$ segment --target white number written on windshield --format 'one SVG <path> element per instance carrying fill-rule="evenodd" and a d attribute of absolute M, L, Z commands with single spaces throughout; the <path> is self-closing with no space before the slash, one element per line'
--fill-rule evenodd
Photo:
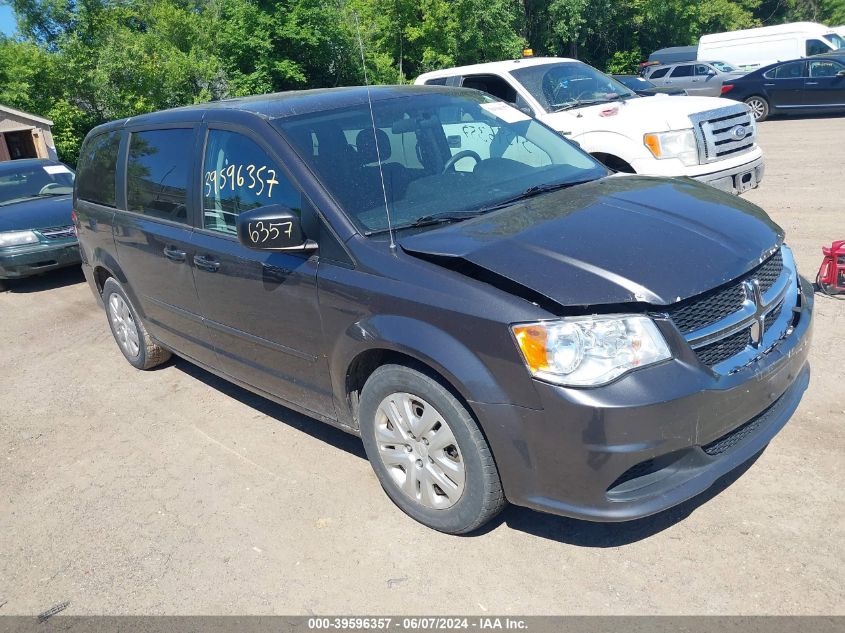
<path fill-rule="evenodd" d="M 205 172 L 205 193 L 206 197 L 225 191 L 227 188 L 231 191 L 247 189 L 254 192 L 258 196 L 265 194 L 268 198 L 272 197 L 273 186 L 278 184 L 275 170 L 264 165 L 257 166 L 252 164 L 245 165 L 233 163 L 219 170 L 213 170 Z"/>

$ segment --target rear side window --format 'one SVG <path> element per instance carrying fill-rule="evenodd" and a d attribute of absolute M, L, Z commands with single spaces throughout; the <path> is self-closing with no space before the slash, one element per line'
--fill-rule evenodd
<path fill-rule="evenodd" d="M 77 172 L 77 190 L 78 198 L 90 202 L 112 207 L 116 207 L 115 184 L 116 162 L 118 154 L 120 139 L 120 131 L 114 131 L 93 137 L 86 143 L 81 152 Z"/>
<path fill-rule="evenodd" d="M 766 74 L 767 78 L 787 79 L 803 77 L 804 61 L 794 62 L 785 64 L 775 68 L 773 76 L 771 75 L 772 71 Z"/>
<path fill-rule="evenodd" d="M 168 129 L 137 132 L 131 133 L 127 169 L 127 202 L 128 210 L 156 218 L 188 224 L 186 189 L 190 173 L 193 129 Z"/>
<path fill-rule="evenodd" d="M 239 213 L 258 207 L 273 204 L 280 204 L 289 208 L 297 214 L 301 214 L 301 194 L 287 179 L 274 160 L 258 145 L 250 139 L 238 133 L 221 130 L 209 130 L 205 155 L 203 179 L 203 228 L 233 235 L 237 235 L 236 220 Z"/>
<path fill-rule="evenodd" d="M 692 76 L 694 67 L 691 65 L 682 65 L 677 67 L 672 71 L 671 78 L 687 77 Z"/>
<path fill-rule="evenodd" d="M 664 77 L 668 72 L 669 68 L 661 68 L 656 70 L 649 74 L 649 79 L 655 79 Z"/>

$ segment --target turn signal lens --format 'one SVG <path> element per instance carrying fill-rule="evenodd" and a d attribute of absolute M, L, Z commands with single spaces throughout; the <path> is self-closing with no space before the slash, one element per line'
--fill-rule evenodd
<path fill-rule="evenodd" d="M 644 142 L 653 155 L 657 158 L 661 158 L 661 149 L 658 134 L 646 134 L 644 137 Z"/>
<path fill-rule="evenodd" d="M 547 330 L 543 327 L 539 325 L 527 325 L 523 326 L 514 326 L 513 331 L 526 363 L 531 371 L 535 373 L 548 370 L 549 366 L 547 354 Z"/>

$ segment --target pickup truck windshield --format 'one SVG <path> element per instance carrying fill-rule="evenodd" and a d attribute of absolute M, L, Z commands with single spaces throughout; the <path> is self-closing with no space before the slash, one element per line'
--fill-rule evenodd
<path fill-rule="evenodd" d="M 512 76 L 525 87 L 547 112 L 552 112 L 637 96 L 635 93 L 616 80 L 585 64 L 572 61 L 529 66 L 510 71 Z"/>
<path fill-rule="evenodd" d="M 416 94 L 372 101 L 375 134 L 368 104 L 281 118 L 274 121 L 359 229 L 368 235 L 388 229 L 384 199 L 386 195 L 393 227 L 402 228 L 459 220 L 547 190 L 603 177 L 608 173 L 597 161 L 544 125 L 507 104 L 479 93 L 458 89 L 430 89 Z M 380 176 L 379 159 L 382 165 L 384 188 Z"/>
<path fill-rule="evenodd" d="M 28 166 L 15 169 L 5 168 L 0 172 L 0 207 L 35 198 L 59 195 L 69 195 L 73 193 L 74 174 L 66 166 L 45 164 L 47 165 Z"/>

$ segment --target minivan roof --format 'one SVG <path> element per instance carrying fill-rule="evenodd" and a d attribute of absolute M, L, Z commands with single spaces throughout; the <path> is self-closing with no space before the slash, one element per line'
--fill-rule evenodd
<path fill-rule="evenodd" d="M 389 85 L 370 86 L 361 86 L 290 91 L 220 100 L 169 109 L 117 120 L 96 127 L 92 132 L 96 133 L 129 125 L 201 122 L 209 111 L 236 110 L 247 112 L 269 119 L 274 119 L 368 103 L 368 93 L 373 102 L 415 94 L 436 91 L 446 94 L 466 93 L 470 89 L 439 86 Z"/>

